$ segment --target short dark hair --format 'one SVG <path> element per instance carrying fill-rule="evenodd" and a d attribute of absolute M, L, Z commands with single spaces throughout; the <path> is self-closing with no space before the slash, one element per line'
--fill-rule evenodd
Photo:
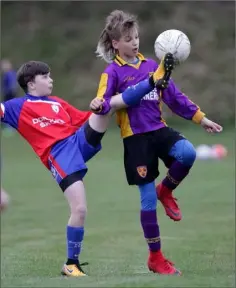
<path fill-rule="evenodd" d="M 22 89 L 26 92 L 28 92 L 28 88 L 27 84 L 32 81 L 34 81 L 35 77 L 38 75 L 45 75 L 49 73 L 50 72 L 50 68 L 49 65 L 43 62 L 39 61 L 31 61 L 24 63 L 19 69 L 17 72 L 17 79 L 18 83 Z"/>

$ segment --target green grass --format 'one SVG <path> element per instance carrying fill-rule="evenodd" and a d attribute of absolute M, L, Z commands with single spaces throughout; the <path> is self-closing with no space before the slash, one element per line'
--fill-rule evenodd
<path fill-rule="evenodd" d="M 64 279 L 59 276 L 61 267 L 66 257 L 65 242 L 65 229 L 69 212 L 62 193 L 46 170 L 36 158 L 27 144 L 17 135 L 3 140 L 3 184 L 11 195 L 11 205 L 1 218 L 1 287 L 230 287 L 234 287 L 235 239 L 235 218 L 234 179 L 235 175 L 234 160 L 234 131 L 230 129 L 218 136 L 209 136 L 200 129 L 192 125 L 190 129 L 182 131 L 195 145 L 202 143 L 223 143 L 229 150 L 229 157 L 222 161 L 197 161 L 191 174 L 176 192 L 184 217 L 180 223 L 174 223 L 165 216 L 163 208 L 159 205 L 158 213 L 161 230 L 163 251 L 183 272 L 183 277 L 165 277 L 149 273 L 146 266 L 147 249 L 139 223 L 139 194 L 134 187 L 129 187 L 126 183 L 123 167 L 123 152 L 118 130 L 110 130 L 104 138 L 104 150 L 89 163 L 89 172 L 86 178 L 88 201 L 88 214 L 85 237 L 81 259 L 90 263 L 85 269 L 90 276 L 82 279 Z M 161 165 L 162 178 L 166 170 Z"/>

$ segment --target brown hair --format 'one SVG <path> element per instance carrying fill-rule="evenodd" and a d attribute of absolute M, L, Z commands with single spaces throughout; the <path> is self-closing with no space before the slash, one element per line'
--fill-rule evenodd
<path fill-rule="evenodd" d="M 118 41 L 122 36 L 125 33 L 134 27 L 138 29 L 138 25 L 137 18 L 136 16 L 128 13 L 126 13 L 120 10 L 115 10 L 106 18 L 106 22 L 105 27 L 102 32 L 99 39 L 96 52 L 97 56 L 103 59 L 108 63 L 112 62 L 116 53 L 116 52 L 112 45 L 112 40 L 116 40 Z"/>
<path fill-rule="evenodd" d="M 17 79 L 18 83 L 23 90 L 27 93 L 28 87 L 28 83 L 34 80 L 37 75 L 45 75 L 49 73 L 50 71 L 50 67 L 46 63 L 38 61 L 30 61 L 26 63 L 25 63 L 21 66 L 17 72 Z"/>

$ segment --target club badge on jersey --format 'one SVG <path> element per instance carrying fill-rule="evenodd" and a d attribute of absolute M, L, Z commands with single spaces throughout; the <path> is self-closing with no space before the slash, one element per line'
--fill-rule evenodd
<path fill-rule="evenodd" d="M 59 113 L 59 106 L 55 104 L 54 104 L 50 107 L 52 107 L 52 109 L 55 113 Z"/>

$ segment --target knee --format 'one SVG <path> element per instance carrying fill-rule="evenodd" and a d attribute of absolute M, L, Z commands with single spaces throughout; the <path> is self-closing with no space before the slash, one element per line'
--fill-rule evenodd
<path fill-rule="evenodd" d="M 81 220 L 85 220 L 87 213 L 87 209 L 86 205 L 78 204 L 72 207 L 71 208 L 71 214 L 75 216 L 73 217 L 75 217 Z"/>
<path fill-rule="evenodd" d="M 184 140 L 182 154 L 182 164 L 186 166 L 192 166 L 196 158 L 196 151 L 192 143 L 187 140 Z"/>
<path fill-rule="evenodd" d="M 185 139 L 184 139 L 175 143 L 173 151 L 174 153 L 173 155 L 175 159 L 181 163 L 186 166 L 192 166 L 196 158 L 196 151 L 192 143 Z"/>
<path fill-rule="evenodd" d="M 184 157 L 183 158 L 184 162 L 183 164 L 187 166 L 192 166 L 195 161 L 196 157 L 196 151 L 193 145 L 193 144 L 188 141 L 188 145 L 187 143 L 185 151 L 184 153 Z"/>

